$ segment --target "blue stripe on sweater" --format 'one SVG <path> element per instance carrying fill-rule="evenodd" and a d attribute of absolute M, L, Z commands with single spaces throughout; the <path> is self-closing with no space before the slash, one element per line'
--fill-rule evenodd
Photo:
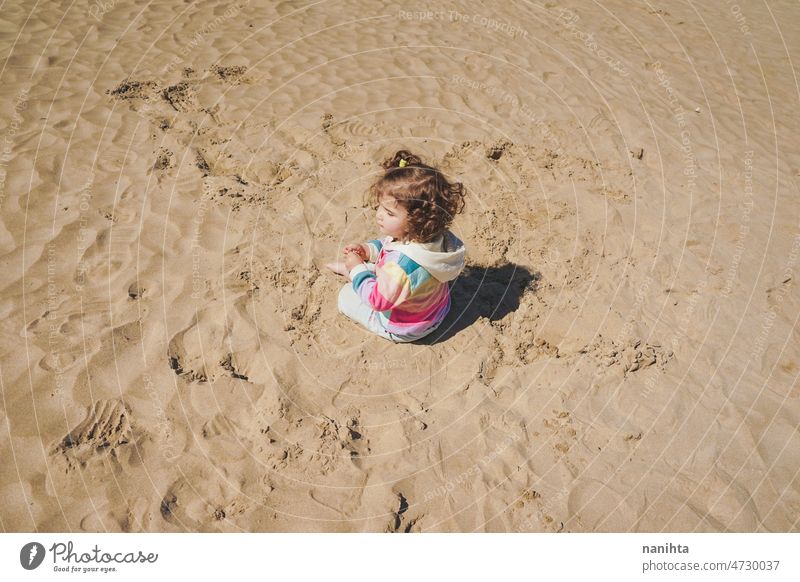
<path fill-rule="evenodd" d="M 431 278 L 430 273 L 415 261 L 401 252 L 401 255 L 397 263 L 403 270 L 409 278 L 412 292 Z"/>
<path fill-rule="evenodd" d="M 368 278 L 376 278 L 375 274 L 370 271 L 363 271 L 356 274 L 352 281 L 353 287 L 356 292 L 358 292 L 358 289 L 363 282 Z"/>

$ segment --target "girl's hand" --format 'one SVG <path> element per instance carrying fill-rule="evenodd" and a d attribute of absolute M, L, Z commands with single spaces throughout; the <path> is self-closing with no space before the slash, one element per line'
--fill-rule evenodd
<path fill-rule="evenodd" d="M 353 251 L 345 252 L 345 264 L 348 272 L 358 265 L 364 262 L 361 256 L 357 252 Z"/>
<path fill-rule="evenodd" d="M 368 247 L 364 244 L 349 244 L 344 249 L 344 254 L 346 255 L 350 252 L 354 252 L 360 256 L 363 261 L 367 261 L 369 258 L 369 251 Z"/>

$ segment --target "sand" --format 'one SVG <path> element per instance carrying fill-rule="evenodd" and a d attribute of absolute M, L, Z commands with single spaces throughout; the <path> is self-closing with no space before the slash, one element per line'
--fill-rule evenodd
<path fill-rule="evenodd" d="M 800 351 L 799 102 L 800 17 L 793 2 L 651 6 L 646 3 L 456 3 L 410 6 L 387 2 L 88 2 L 39 4 L 25 0 L 1 8 L 0 237 L 0 388 L 0 525 L 3 531 L 238 531 L 411 532 L 800 531 Z M 336 297 L 345 279 L 322 268 L 347 244 L 376 237 L 374 216 L 363 200 L 384 156 L 408 147 L 467 186 L 467 208 L 452 227 L 467 246 L 467 268 L 454 286 L 452 313 L 430 340 L 396 345 L 367 333 L 337 311 Z"/>

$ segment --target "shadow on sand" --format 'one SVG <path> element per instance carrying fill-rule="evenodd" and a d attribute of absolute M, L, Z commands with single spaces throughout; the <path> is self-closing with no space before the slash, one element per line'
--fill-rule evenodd
<path fill-rule="evenodd" d="M 441 325 L 429 335 L 412 343 L 422 345 L 430 345 L 450 338 L 476 322 L 479 317 L 485 317 L 492 321 L 497 321 L 518 309 L 522 295 L 526 292 L 536 291 L 542 275 L 538 272 L 533 273 L 524 267 L 510 263 L 497 267 L 480 267 L 468 266 L 451 286 L 451 309 Z"/>

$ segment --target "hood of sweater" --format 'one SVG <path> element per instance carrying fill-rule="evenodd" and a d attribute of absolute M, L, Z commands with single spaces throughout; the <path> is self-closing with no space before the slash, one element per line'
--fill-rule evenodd
<path fill-rule="evenodd" d="M 425 243 L 392 241 L 385 244 L 384 248 L 388 250 L 396 250 L 401 252 L 423 267 L 435 278 L 443 283 L 456 279 L 465 266 L 465 244 L 448 229 L 440 237 L 429 243 Z"/>

